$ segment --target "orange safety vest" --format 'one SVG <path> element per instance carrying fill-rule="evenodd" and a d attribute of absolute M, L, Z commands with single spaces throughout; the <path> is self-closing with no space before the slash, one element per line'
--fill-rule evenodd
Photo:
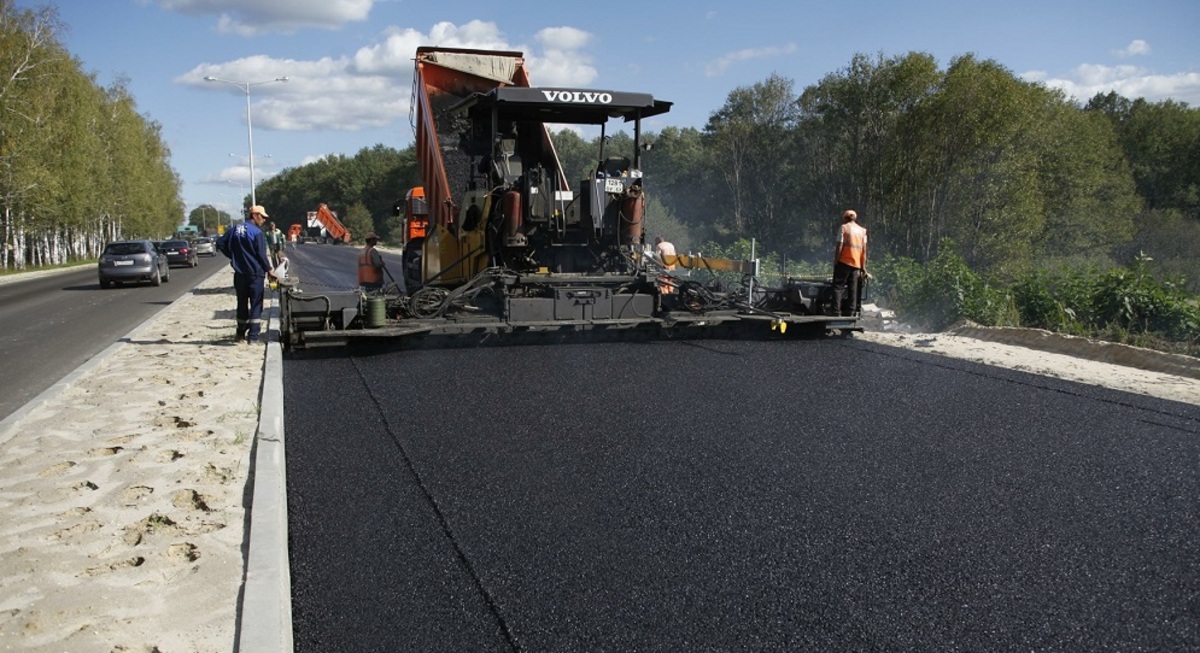
<path fill-rule="evenodd" d="M 361 285 L 373 284 L 371 285 L 382 285 L 383 281 L 383 274 L 382 267 L 376 265 L 374 254 L 375 252 L 374 248 L 367 246 L 361 253 L 358 260 L 358 283 Z"/>
<path fill-rule="evenodd" d="M 867 229 L 853 222 L 846 222 L 840 227 L 840 247 L 836 261 L 858 269 L 865 269 L 865 264 L 867 237 Z"/>

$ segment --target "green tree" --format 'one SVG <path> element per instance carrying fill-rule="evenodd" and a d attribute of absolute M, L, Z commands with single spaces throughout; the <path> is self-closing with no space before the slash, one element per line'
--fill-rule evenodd
<path fill-rule="evenodd" d="M 367 233 L 375 231 L 374 222 L 372 215 L 363 202 L 354 202 L 348 207 L 342 220 L 343 224 L 349 229 L 351 234 L 355 241 L 362 241 L 365 237 Z"/>
<path fill-rule="evenodd" d="M 798 116 L 792 81 L 777 75 L 772 75 L 762 83 L 736 89 L 728 95 L 725 105 L 710 116 L 704 131 L 706 148 L 718 165 L 715 173 L 721 184 L 721 192 L 714 197 L 709 211 L 719 227 L 734 237 L 759 237 L 782 243 L 791 234 L 795 201 L 791 188 L 796 176 L 794 165 L 794 129 Z"/>
<path fill-rule="evenodd" d="M 1200 262 L 1195 255 L 1200 241 L 1200 110 L 1172 101 L 1150 103 L 1142 99 L 1130 100 L 1113 93 L 1093 97 L 1086 106 L 1087 112 L 1104 116 L 1113 125 L 1139 194 L 1147 208 L 1134 214 L 1134 236 L 1120 248 L 1119 261 L 1129 265 L 1141 251 L 1147 253 L 1146 267 L 1162 278 L 1183 278 L 1193 292 L 1200 291 Z"/>
<path fill-rule="evenodd" d="M 908 253 L 917 248 L 921 211 L 914 212 L 917 170 L 929 164 L 919 150 L 913 149 L 912 114 L 927 100 L 944 78 L 930 55 L 916 52 L 894 57 L 855 55 L 847 68 L 826 76 L 816 85 L 805 89 L 798 100 L 801 111 L 797 152 L 799 206 L 806 244 L 825 250 L 844 208 L 854 208 L 873 233 L 872 240 Z"/>
<path fill-rule="evenodd" d="M 55 35 L 63 28 L 54 9 L 17 10 L 9 0 L 0 0 L 0 216 L 0 240 L 4 241 L 2 264 L 7 268 L 63 263 L 73 259 L 94 257 L 107 240 L 128 236 L 150 236 L 170 233 L 183 217 L 177 176 L 169 165 L 169 154 L 156 124 L 139 115 L 123 81 L 103 90 L 59 44 Z"/>
<path fill-rule="evenodd" d="M 62 87 L 58 80 L 64 67 L 69 67 L 68 57 L 55 40 L 55 34 L 62 26 L 54 9 L 46 8 L 37 11 L 17 10 L 10 0 L 0 0 L 0 204 L 0 233 L 3 237 L 3 246 L 0 250 L 5 268 L 22 268 L 30 263 L 31 251 L 37 249 L 31 234 L 47 227 L 42 221 L 52 214 L 52 205 L 46 195 L 50 186 L 56 183 L 55 172 L 45 157 L 52 150 L 53 126 L 48 110 L 56 101 L 56 94 Z"/>
<path fill-rule="evenodd" d="M 226 212 L 221 210 L 210 204 L 206 203 L 198 206 L 189 213 L 186 224 L 195 227 L 205 234 L 212 235 L 217 233 L 217 227 L 221 224 L 230 224 L 231 216 Z"/>
<path fill-rule="evenodd" d="M 1028 259 L 1033 240 L 1041 234 L 1045 218 L 1037 191 L 1037 144 L 1043 130 L 1036 109 L 1045 90 L 1019 80 L 999 64 L 966 56 L 953 60 L 936 92 L 914 110 L 907 134 L 911 140 L 909 146 L 919 148 L 915 202 L 910 214 L 927 216 L 920 250 L 926 260 L 943 238 L 952 238 L 959 245 L 960 253 L 970 266 L 1000 266 L 1017 259 Z"/>
<path fill-rule="evenodd" d="M 1149 210 L 1178 209 L 1193 217 L 1200 218 L 1200 110 L 1172 100 L 1154 103 L 1141 99 L 1131 101 L 1112 93 L 1094 96 L 1085 107 L 1107 117 L 1116 128 L 1119 140 L 1131 166 L 1138 189 Z"/>
<path fill-rule="evenodd" d="M 712 189 L 715 178 L 701 132 L 693 128 L 668 127 L 656 134 L 647 134 L 643 139 L 652 147 L 643 153 L 642 160 L 648 199 L 664 207 L 664 213 L 672 216 L 680 225 L 680 230 L 673 232 L 664 225 L 655 225 L 656 210 L 647 209 L 648 229 L 654 233 L 660 232 L 679 247 L 688 242 L 698 243 L 715 237 L 710 226 L 715 219 L 708 209 L 711 198 L 716 194 Z"/>
<path fill-rule="evenodd" d="M 1108 264 L 1122 243 L 1128 242 L 1134 232 L 1134 218 L 1141 211 L 1142 202 L 1112 125 L 1098 114 L 1081 111 L 1058 93 L 1046 93 L 1040 121 L 1047 132 L 1040 143 L 1037 167 L 1043 211 L 1046 216 L 1044 234 L 1035 250 L 1049 265 L 1079 263 Z"/>

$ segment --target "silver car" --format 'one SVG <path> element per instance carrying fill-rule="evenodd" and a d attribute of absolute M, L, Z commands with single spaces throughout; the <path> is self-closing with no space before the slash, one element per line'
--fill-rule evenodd
<path fill-rule="evenodd" d="M 206 237 L 199 237 L 191 241 L 197 255 L 215 256 L 216 250 L 213 239 Z"/>
<path fill-rule="evenodd" d="M 98 260 L 98 275 L 101 288 L 110 288 L 114 283 L 137 282 L 147 281 L 156 286 L 169 281 L 169 266 L 166 256 L 159 253 L 153 243 L 147 240 L 134 240 L 109 243 Z"/>

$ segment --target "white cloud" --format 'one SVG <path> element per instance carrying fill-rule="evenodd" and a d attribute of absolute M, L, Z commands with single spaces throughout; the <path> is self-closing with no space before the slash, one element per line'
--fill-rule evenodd
<path fill-rule="evenodd" d="M 735 63 L 759 58 L 779 56 L 794 53 L 797 49 L 796 44 L 790 43 L 784 46 L 744 49 L 724 55 L 706 66 L 705 73 L 707 77 L 715 77 L 724 73 Z"/>
<path fill-rule="evenodd" d="M 450 22 L 443 21 L 434 25 L 427 38 L 426 45 L 433 45 L 437 46 L 501 50 L 514 48 L 505 38 L 496 24 L 479 20 L 472 20 L 464 25 L 457 26 Z"/>
<path fill-rule="evenodd" d="M 593 37 L 588 33 L 573 27 L 555 27 L 542 29 L 534 37 L 549 50 L 571 51 L 580 49 L 589 43 Z"/>
<path fill-rule="evenodd" d="M 378 0 L 288 0 L 284 3 L 277 0 L 153 0 L 157 5 L 166 10 L 194 16 L 217 15 L 217 31 L 249 36 L 265 32 L 291 33 L 303 28 L 339 29 L 347 23 L 365 20 L 373 6 Z"/>
<path fill-rule="evenodd" d="M 1139 39 L 1135 39 L 1126 47 L 1116 52 L 1117 56 L 1123 58 L 1142 55 L 1147 55 L 1151 53 L 1150 45 L 1146 41 Z"/>
<path fill-rule="evenodd" d="M 532 70 L 533 84 L 540 86 L 588 86 L 599 76 L 597 70 L 590 65 L 592 58 L 579 50 L 592 42 L 592 35 L 584 31 L 570 27 L 557 27 L 540 30 L 534 38 L 543 45 L 544 50 L 541 56 L 527 56 L 527 64 Z"/>
<path fill-rule="evenodd" d="M 1126 65 L 1113 67 L 1096 64 L 1084 64 L 1077 67 L 1072 76 L 1065 78 L 1053 78 L 1043 71 L 1031 71 L 1023 74 L 1021 78 L 1042 83 L 1049 87 L 1062 89 L 1066 94 L 1081 102 L 1085 102 L 1097 94 L 1112 92 L 1130 99 L 1144 98 L 1149 101 L 1156 102 L 1170 99 L 1200 107 L 1200 73 L 1190 72 L 1167 74 L 1157 74 L 1144 68 Z"/>
<path fill-rule="evenodd" d="M 348 72 L 360 75 L 399 75 L 410 74 L 413 64 L 412 60 L 415 55 L 416 48 L 427 43 L 425 35 L 412 29 L 406 29 L 388 34 L 382 43 L 361 48 L 350 59 Z"/>
<path fill-rule="evenodd" d="M 418 46 L 433 45 L 459 48 L 524 51 L 536 86 L 587 86 L 598 76 L 589 56 L 582 48 L 593 40 L 590 34 L 567 26 L 542 30 L 536 37 L 544 49 L 540 54 L 532 54 L 529 48 L 509 43 L 494 23 L 475 20 L 460 26 L 447 22 L 436 23 L 426 35 L 414 29 L 389 28 L 380 42 L 366 46 L 346 57 L 309 60 L 279 59 L 258 55 L 220 63 L 203 63 L 175 79 L 176 83 L 242 94 L 236 85 L 206 82 L 208 76 L 243 83 L 288 76 L 289 82 L 251 85 L 252 119 L 256 128 L 296 131 L 356 131 L 402 124 L 408 120 L 415 50 Z"/>

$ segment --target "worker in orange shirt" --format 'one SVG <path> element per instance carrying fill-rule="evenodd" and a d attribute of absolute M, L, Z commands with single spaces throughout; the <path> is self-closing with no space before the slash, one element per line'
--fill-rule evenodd
<path fill-rule="evenodd" d="M 850 316 L 858 313 L 860 302 L 861 277 L 866 274 L 867 248 L 867 230 L 857 223 L 857 213 L 853 210 L 846 210 L 843 214 L 843 221 L 836 246 L 833 285 L 835 305 L 841 316 Z"/>

